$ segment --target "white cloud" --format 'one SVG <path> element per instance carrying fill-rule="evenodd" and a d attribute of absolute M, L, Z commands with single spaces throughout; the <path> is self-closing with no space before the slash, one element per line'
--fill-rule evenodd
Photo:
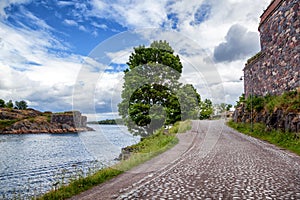
<path fill-rule="evenodd" d="M 6 18 L 7 16 L 6 11 L 5 13 L 5 9 L 9 7 L 14 4 L 22 4 L 30 2 L 32 0 L 4 0 L 0 1 L 0 17 L 2 17 Z"/>
<path fill-rule="evenodd" d="M 107 52 L 106 55 L 110 58 L 112 63 L 122 64 L 126 64 L 126 61 L 127 63 L 130 55 L 133 51 L 133 47 L 129 47 L 131 48 L 127 48 L 123 50 L 115 52 Z"/>
<path fill-rule="evenodd" d="M 59 1 L 58 0 L 57 5 L 62 6 L 70 6 L 76 4 L 74 2 L 70 1 Z"/>
<path fill-rule="evenodd" d="M 105 24 L 101 24 L 94 22 L 92 22 L 91 25 L 98 28 L 105 30 L 109 29 L 107 28 L 109 27 Z"/>
<path fill-rule="evenodd" d="M 94 0 L 90 2 L 92 3 L 93 8 L 92 12 L 88 14 L 102 18 L 112 19 L 119 23 L 125 27 L 127 27 L 131 29 L 140 28 L 159 27 L 163 23 L 167 16 L 165 8 L 167 1 L 160 1 L 146 0 L 142 1 L 136 0 L 130 2 L 121 0 L 113 1 L 115 2 L 107 1 Z"/>
<path fill-rule="evenodd" d="M 76 21 L 68 19 L 66 19 L 62 22 L 65 23 L 67 25 L 74 26 L 78 26 L 78 23 Z"/>
<path fill-rule="evenodd" d="M 62 7 L 74 6 L 74 18 L 65 19 L 63 23 L 69 26 L 75 26 L 84 31 L 88 31 L 90 27 L 83 24 L 81 20 L 96 18 L 104 18 L 108 20 L 112 20 L 129 29 L 137 30 L 136 33 L 142 38 L 132 38 L 133 40 L 150 41 L 164 39 L 168 41 L 175 50 L 183 58 L 184 70 L 183 79 L 195 85 L 202 96 L 208 98 L 213 96 L 212 92 L 223 93 L 222 97 L 215 97 L 218 101 L 225 100 L 232 104 L 243 91 L 243 83 L 238 81 L 247 58 L 240 57 L 216 64 L 205 59 L 212 58 L 214 50 L 219 44 L 230 41 L 226 35 L 230 35 L 228 31 L 235 24 L 240 24 L 244 26 L 247 33 L 252 32 L 256 33 L 260 15 L 271 0 L 257 0 L 251 1 L 235 0 L 213 1 L 179 1 L 137 0 L 131 1 L 123 0 L 109 1 L 91 0 L 92 10 L 88 10 L 87 4 L 60 1 L 56 4 Z M 57 38 L 50 34 L 52 27 L 29 11 L 23 10 L 23 15 L 32 21 L 39 28 L 33 30 L 24 24 L 19 24 L 20 28 L 10 26 L 0 20 L 0 94 L 2 98 L 15 100 L 28 99 L 30 103 L 42 109 L 59 110 L 71 107 L 73 103 L 87 112 L 96 112 L 95 104 L 102 113 L 115 112 L 117 103 L 120 99 L 123 72 L 117 73 L 109 73 L 103 71 L 109 67 L 93 58 L 88 58 L 74 54 L 59 55 L 58 53 L 51 53 L 47 50 L 54 48 L 59 51 L 70 50 L 68 43 L 63 43 Z M 134 50 L 127 46 L 122 49 L 103 52 L 112 62 L 120 64 L 127 63 L 129 54 Z M 4 9 L 13 4 L 27 3 L 27 0 L 6 0 L 0 2 L 0 16 L 4 19 L 8 16 Z M 196 15 L 203 3 L 207 5 L 208 13 L 204 18 L 195 23 Z M 107 30 L 109 25 L 94 21 L 89 24 L 95 28 Z M 175 22 L 176 28 L 173 34 L 160 32 L 162 26 L 169 30 Z M 242 43 L 250 37 L 239 37 Z M 119 40 L 114 45 L 121 45 L 123 41 Z M 93 32 L 94 36 L 100 35 L 100 32 Z M 75 84 L 75 97 L 72 91 Z M 110 112 L 107 107 L 114 107 Z M 245 44 L 240 48 L 247 48 Z"/>

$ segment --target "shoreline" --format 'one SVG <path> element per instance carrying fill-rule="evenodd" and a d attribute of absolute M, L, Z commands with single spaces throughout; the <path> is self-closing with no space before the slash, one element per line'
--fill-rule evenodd
<path fill-rule="evenodd" d="M 92 131 L 96 131 L 92 128 L 88 127 L 84 128 L 80 128 L 64 129 L 56 128 L 58 129 L 42 130 L 37 129 L 25 130 L 5 130 L 1 132 L 0 131 L 0 135 L 14 135 L 31 134 L 57 134 L 72 133 L 85 132 Z"/>

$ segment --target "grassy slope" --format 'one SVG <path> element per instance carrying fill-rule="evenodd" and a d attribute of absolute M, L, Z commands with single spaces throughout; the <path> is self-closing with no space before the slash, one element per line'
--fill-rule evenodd
<path fill-rule="evenodd" d="M 177 132 L 185 132 L 191 128 L 191 121 L 186 121 L 184 122 L 176 123 L 169 131 L 168 133 L 164 133 L 163 129 L 160 130 L 155 134 L 147 138 L 135 145 L 130 146 L 134 149 L 135 154 L 134 152 L 128 160 L 124 160 L 113 166 L 109 168 L 105 168 L 99 171 L 94 174 L 87 177 L 83 177 L 72 182 L 68 185 L 60 187 L 59 189 L 50 191 L 38 199 L 46 200 L 61 199 L 66 199 L 80 193 L 106 181 L 148 160 L 169 149 L 177 144 L 178 142 L 176 135 Z"/>
<path fill-rule="evenodd" d="M 253 126 L 253 131 L 251 131 L 251 125 L 247 123 L 236 123 L 232 121 L 231 121 L 227 123 L 229 124 L 228 125 L 233 128 L 240 132 L 251 136 L 271 143 L 282 148 L 287 149 L 299 155 L 300 155 L 300 138 L 297 134 L 291 133 L 285 133 L 277 130 L 269 131 L 265 131 L 266 129 L 265 125 L 259 123 L 255 123 Z"/>

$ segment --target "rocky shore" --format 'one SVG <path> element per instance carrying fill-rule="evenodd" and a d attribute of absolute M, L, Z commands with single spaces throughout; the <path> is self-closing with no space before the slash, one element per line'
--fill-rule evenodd
<path fill-rule="evenodd" d="M 42 112 L 32 109 L 21 110 L 4 108 L 0 108 L 0 134 L 27 134 L 50 133 L 62 133 L 73 132 L 92 131 L 94 130 L 86 125 L 86 117 L 81 115 L 79 111 L 73 112 L 56 113 L 48 112 Z"/>

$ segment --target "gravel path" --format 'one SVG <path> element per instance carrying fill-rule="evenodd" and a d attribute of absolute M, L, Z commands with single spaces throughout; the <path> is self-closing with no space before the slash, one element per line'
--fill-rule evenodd
<path fill-rule="evenodd" d="M 174 148 L 162 154 L 148 162 L 121 175 L 104 184 L 100 185 L 71 199 L 300 199 L 300 157 L 296 155 L 280 149 L 270 144 L 241 134 L 224 125 L 224 121 L 220 120 L 218 121 L 193 121 L 193 126 L 192 130 L 184 134 L 178 134 L 180 141 Z"/>

